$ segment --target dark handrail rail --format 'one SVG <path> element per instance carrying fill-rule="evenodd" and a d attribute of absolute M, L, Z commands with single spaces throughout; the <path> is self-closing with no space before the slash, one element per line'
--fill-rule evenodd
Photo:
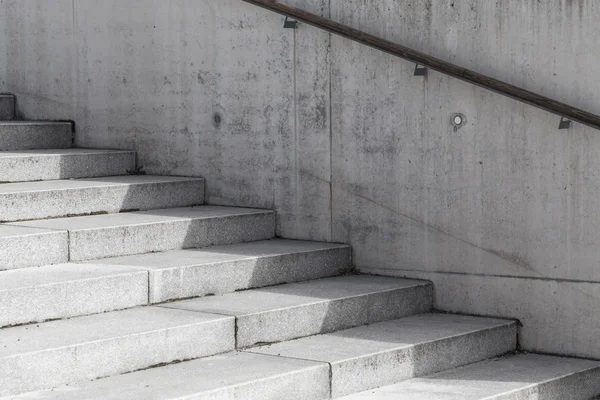
<path fill-rule="evenodd" d="M 430 56 L 389 41 L 291 6 L 272 0 L 241 0 L 275 12 L 365 45 L 413 62 L 428 68 L 490 90 L 558 115 L 566 119 L 577 122 L 600 130 L 600 117 L 591 113 L 507 83 Z"/>

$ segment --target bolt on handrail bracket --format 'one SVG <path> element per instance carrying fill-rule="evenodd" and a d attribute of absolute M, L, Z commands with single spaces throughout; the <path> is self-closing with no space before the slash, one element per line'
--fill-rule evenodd
<path fill-rule="evenodd" d="M 575 121 L 600 130 L 600 116 L 596 115 L 566 104 L 487 76 L 408 48 L 392 42 L 305 11 L 273 0 L 241 0 L 272 11 L 343 37 L 415 63 L 423 67 L 448 75 L 550 112 L 570 121 Z"/>

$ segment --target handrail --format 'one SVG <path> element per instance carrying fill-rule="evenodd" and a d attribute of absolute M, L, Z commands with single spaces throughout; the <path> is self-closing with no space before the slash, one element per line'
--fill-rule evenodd
<path fill-rule="evenodd" d="M 462 80 L 512 98 L 555 114 L 569 120 L 577 122 L 600 130 L 600 116 L 596 115 L 566 104 L 487 76 L 408 48 L 392 42 L 333 21 L 315 14 L 272 0 L 241 0 L 275 12 L 365 45 L 413 62 L 425 67 Z"/>

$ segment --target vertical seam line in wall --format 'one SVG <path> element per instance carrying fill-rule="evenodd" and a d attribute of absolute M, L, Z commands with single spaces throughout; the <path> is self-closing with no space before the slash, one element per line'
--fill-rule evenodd
<path fill-rule="evenodd" d="M 328 89 L 329 105 L 329 138 L 330 142 L 329 149 L 329 159 L 330 175 L 329 179 L 330 193 L 329 222 L 330 228 L 329 237 L 329 241 L 333 242 L 333 209 L 334 205 L 333 192 L 333 117 L 332 110 L 333 112 L 332 99 L 332 76 L 333 78 L 332 69 L 332 33 L 328 33 L 328 46 L 326 54 L 329 73 L 329 85 Z M 328 16 L 330 20 L 332 17 L 331 0 L 328 0 Z"/>
<path fill-rule="evenodd" d="M 293 126 L 294 134 L 294 164 L 295 178 L 294 197 L 295 205 L 294 209 L 296 214 L 293 226 L 295 227 L 294 232 L 294 236 L 297 237 L 299 232 L 298 225 L 298 218 L 300 214 L 299 206 L 300 172 L 298 168 L 298 144 L 299 146 L 297 123 L 298 118 L 297 111 L 298 113 L 297 98 L 297 29 L 293 29 L 293 100 L 294 128 Z"/>
<path fill-rule="evenodd" d="M 72 97 L 71 102 L 72 106 L 71 107 L 72 118 L 74 122 L 75 121 L 77 106 L 78 91 L 79 71 L 77 58 L 78 56 L 76 35 L 77 5 L 76 0 L 72 0 L 72 18 L 71 47 L 72 45 L 71 51 L 72 59 L 71 61 L 73 70 L 71 72 Z M 76 130 L 73 134 L 73 143 L 75 147 L 77 140 L 77 133 Z"/>
<path fill-rule="evenodd" d="M 329 102 L 329 136 L 330 144 L 329 148 L 330 154 L 329 153 L 330 175 L 329 179 L 330 193 L 330 211 L 329 215 L 330 221 L 330 241 L 333 241 L 333 223 L 334 219 L 333 214 L 334 203 L 333 184 L 333 159 L 334 155 L 333 148 L 333 116 L 332 93 L 332 80 L 333 76 L 332 71 L 332 34 L 329 32 L 329 42 L 327 52 L 327 56 L 329 72 L 329 86 L 328 90 Z"/>

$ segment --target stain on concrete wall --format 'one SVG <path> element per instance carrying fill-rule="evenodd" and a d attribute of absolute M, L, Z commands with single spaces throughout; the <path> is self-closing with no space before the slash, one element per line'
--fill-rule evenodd
<path fill-rule="evenodd" d="M 147 172 L 207 177 L 207 199 L 210 203 L 272 208 L 278 210 L 278 233 L 284 237 L 347 242 L 353 246 L 356 265 L 366 272 L 431 279 L 436 283 L 436 307 L 450 311 L 519 318 L 523 323 L 520 342 L 527 350 L 600 357 L 598 314 L 600 303 L 600 133 L 576 124 L 570 131 L 558 131 L 558 117 L 433 72 L 424 78 L 412 76 L 414 65 L 301 24 L 297 31 L 282 29 L 283 18 L 236 0 L 105 1 L 57 0 L 51 3 L 29 0 L 0 0 L 0 52 L 9 56 L 0 60 L 0 90 L 17 93 L 24 117 L 73 118 L 78 124 L 77 142 L 81 146 L 137 149 Z M 452 1 L 287 0 L 287 2 L 366 31 L 599 114 L 600 37 L 597 33 L 600 5 L 590 0 Z M 450 116 L 464 114 L 468 123 L 455 131 Z"/>

